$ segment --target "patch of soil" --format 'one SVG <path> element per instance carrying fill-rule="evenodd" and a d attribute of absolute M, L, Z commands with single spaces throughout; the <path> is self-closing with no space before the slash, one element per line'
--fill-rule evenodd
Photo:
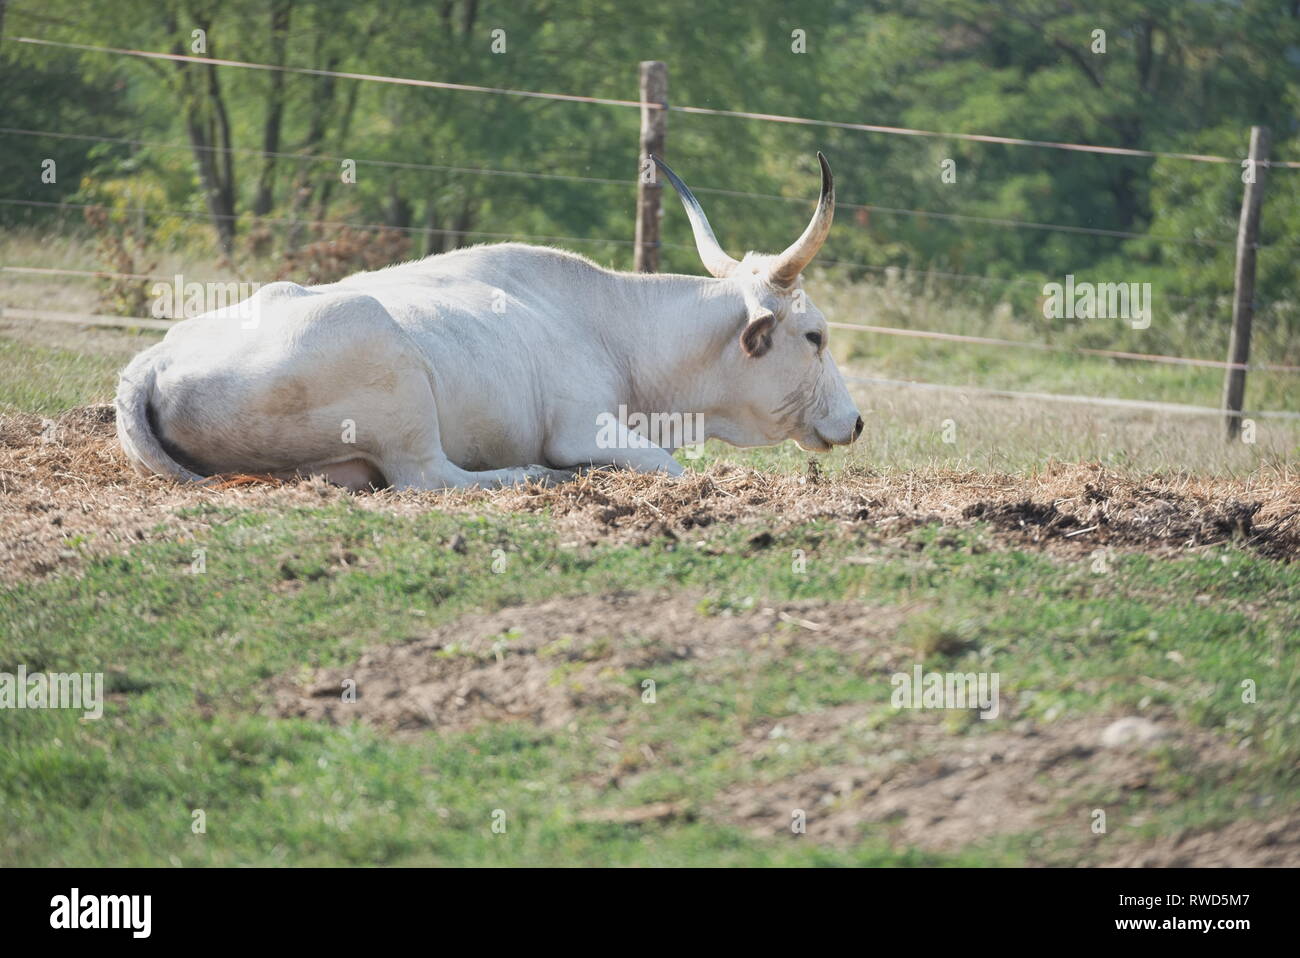
<path fill-rule="evenodd" d="M 1233 479 L 1156 476 L 1128 479 L 1095 464 L 1051 464 L 1038 476 L 1016 476 L 936 470 L 884 475 L 851 467 L 829 477 L 821 475 L 813 458 L 806 475 L 773 475 L 722 464 L 676 479 L 627 473 L 595 472 L 554 488 L 459 494 L 462 498 L 487 497 L 494 505 L 515 510 L 544 510 L 579 537 L 644 542 L 663 536 L 699 539 L 715 528 L 750 527 L 756 531 L 750 546 L 758 549 L 772 542 L 772 533 L 814 520 L 832 521 L 848 529 L 866 531 L 895 543 L 917 526 L 933 523 L 962 527 L 986 521 L 1002 546 L 1038 548 L 1073 557 L 1103 548 L 1171 554 L 1187 549 L 1232 543 L 1284 562 L 1300 556 L 1300 479 L 1283 475 Z"/>
<path fill-rule="evenodd" d="M 654 679 L 656 665 L 688 659 L 707 660 L 722 655 L 759 655 L 774 642 L 800 642 L 815 632 L 818 647 L 833 647 L 849 656 L 880 644 L 878 638 L 898 623 L 900 615 L 851 603 L 796 602 L 729 615 L 705 615 L 696 610 L 697 597 L 614 593 L 597 597 L 575 597 L 464 617 L 425 636 L 368 650 L 352 667 L 319 669 L 307 677 L 285 676 L 272 683 L 270 711 L 278 716 L 312 718 L 339 725 L 357 721 L 388 731 L 462 730 L 487 722 L 518 719 L 549 728 L 566 727 L 585 709 L 602 709 L 613 727 L 629 708 L 640 707 L 644 679 Z M 344 689 L 355 690 L 354 701 L 345 701 Z"/>
<path fill-rule="evenodd" d="M 1300 816 L 1292 815 L 1286 818 L 1270 821 L 1245 820 L 1230 823 L 1217 830 L 1187 831 L 1175 836 L 1123 848 L 1106 857 L 1102 863 L 1109 867 L 1292 867 L 1300 866 Z"/>
<path fill-rule="evenodd" d="M 560 535 L 577 544 L 702 540 L 738 526 L 751 531 L 750 550 L 766 548 L 781 531 L 812 520 L 827 521 L 881 543 L 902 544 L 916 526 L 936 522 L 958 527 L 985 521 L 1001 547 L 1036 548 L 1073 558 L 1105 547 L 1165 554 L 1232 543 L 1284 562 L 1300 556 L 1300 479 L 1281 471 L 1232 479 L 1177 476 L 1124 477 L 1095 464 L 1050 464 L 1036 477 L 928 470 L 886 475 L 852 467 L 825 477 L 811 460 L 807 475 L 767 474 L 724 464 L 679 478 L 608 471 L 589 472 L 562 486 L 435 492 L 383 492 L 350 497 L 357 506 L 408 515 L 432 510 L 467 513 L 546 512 Z M 0 415 L 0 579 L 13 579 L 75 569 L 84 556 L 124 552 L 135 541 L 183 535 L 205 522 L 176 517 L 177 510 L 205 503 L 263 508 L 312 503 L 348 495 L 317 480 L 283 485 L 250 481 L 246 476 L 219 486 L 189 486 L 134 473 L 117 446 L 111 405 L 73 409 L 53 423 L 31 415 Z"/>
<path fill-rule="evenodd" d="M 77 408 L 54 420 L 28 415 L 0 415 L 0 582 L 77 570 L 87 558 L 124 554 L 138 542 L 182 540 L 207 528 L 213 519 L 178 513 L 205 504 L 250 506 L 311 501 L 342 494 L 318 482 L 302 484 L 283 490 L 265 486 L 224 490 L 178 484 L 158 477 L 140 477 L 127 464 L 117 444 L 113 408 L 107 404 Z"/>
<path fill-rule="evenodd" d="M 1072 503 L 1026 500 L 1006 502 L 979 501 L 962 508 L 962 518 L 984 520 L 1001 532 L 1033 543 L 1084 536 L 1089 545 L 1147 548 L 1160 544 L 1176 548 L 1191 548 L 1233 542 L 1251 546 L 1267 557 L 1288 560 L 1295 556 L 1300 527 L 1294 523 L 1295 513 L 1269 524 L 1257 524 L 1255 520 L 1265 505 L 1262 501 L 1243 502 L 1235 498 L 1208 501 L 1186 496 L 1171 496 L 1161 490 L 1149 488 L 1111 490 L 1103 494 L 1090 484 Z"/>
<path fill-rule="evenodd" d="M 678 800 L 630 808 L 601 808 L 579 815 L 585 821 L 639 826 L 667 820 L 702 818 L 743 828 L 763 836 L 849 846 L 874 833 L 895 845 L 945 852 L 1013 834 L 1042 834 L 1045 848 L 1091 865 L 1300 865 L 1300 830 L 1242 819 L 1218 829 L 1144 842 L 1132 831 L 1177 798 L 1163 791 L 1158 778 L 1172 748 L 1176 761 L 1221 768 L 1225 775 L 1248 774 L 1248 756 L 1218 736 L 1154 712 L 1131 722 L 1159 732 L 1142 743 L 1103 734 L 1113 723 L 1108 717 L 1039 724 L 1022 717 L 1013 695 L 1004 694 L 1000 717 L 986 729 L 973 717 L 966 728 L 953 728 L 954 712 L 923 711 L 880 724 L 880 702 L 862 702 L 745 723 L 745 737 L 731 752 L 750 772 L 747 780 L 723 790 L 702 808 Z M 267 713 L 343 724 L 358 721 L 397 735 L 460 730 L 508 719 L 591 736 L 593 749 L 609 748 L 609 760 L 588 783 L 603 793 L 635 788 L 638 777 L 677 760 L 672 740 L 642 745 L 640 756 L 621 743 L 644 737 L 654 716 L 642 702 L 642 684 L 661 664 L 691 660 L 719 669 L 750 668 L 810 649 L 832 649 L 850 670 L 886 673 L 908 668 L 916 653 L 895 638 L 907 609 L 873 609 L 854 602 L 795 602 L 719 615 L 701 614 L 695 597 L 625 593 L 567 598 L 464 617 L 425 636 L 373 648 L 351 666 L 277 678 L 268 685 Z M 793 747 L 804 750 L 806 766 L 818 763 L 817 754 L 834 754 L 835 760 L 789 774 L 774 772 Z M 1091 830 L 1093 809 L 1107 811 L 1107 834 L 1095 836 Z M 806 833 L 795 837 L 790 826 L 796 809 L 806 816 Z M 1136 797 L 1145 819 L 1127 819 L 1123 807 Z M 356 700 L 343 701 L 350 681 Z"/>
<path fill-rule="evenodd" d="M 1104 718 L 1039 724 L 997 721 L 998 730 L 955 735 L 939 721 L 893 722 L 882 732 L 861 726 L 866 708 L 854 705 L 788 718 L 753 729 L 745 751 L 756 759 L 794 743 L 842 739 L 847 731 L 860 737 L 873 758 L 858 765 L 820 768 L 775 782 L 746 784 L 722 793 L 709 814 L 766 836 L 790 836 L 793 811 L 804 811 L 808 839 L 848 846 L 871 834 L 886 836 L 895 844 L 948 852 L 1003 835 L 1029 832 L 1060 839 L 1078 848 L 1086 863 L 1122 865 L 1300 865 L 1300 834 L 1257 822 L 1239 821 L 1216 831 L 1142 844 L 1123 833 L 1141 822 L 1126 821 L 1120 806 L 1138 793 L 1144 808 L 1155 809 L 1168 800 L 1154 784 L 1161 760 L 1151 746 L 1103 746 Z M 1246 769 L 1245 757 L 1208 731 L 1165 722 L 1159 748 L 1172 748 L 1197 764 Z M 1107 813 L 1107 834 L 1092 834 L 1093 810 L 1099 808 Z M 1237 841 L 1245 833 L 1258 837 L 1254 842 Z"/>

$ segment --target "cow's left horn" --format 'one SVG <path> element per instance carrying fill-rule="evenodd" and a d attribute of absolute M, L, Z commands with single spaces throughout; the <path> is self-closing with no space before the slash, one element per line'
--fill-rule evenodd
<path fill-rule="evenodd" d="M 724 278 L 738 265 L 738 261 L 726 254 L 718 242 L 699 203 L 684 182 L 658 157 L 652 155 L 651 158 L 659 169 L 664 173 L 680 197 L 691 224 L 698 252 L 707 271 L 716 278 Z"/>
<path fill-rule="evenodd" d="M 827 161 L 822 153 L 818 151 L 817 156 L 821 166 L 822 183 L 819 201 L 810 223 L 798 240 L 775 259 L 770 269 L 770 278 L 775 285 L 790 286 L 817 254 L 829 234 L 835 210 L 835 197 L 833 177 Z"/>

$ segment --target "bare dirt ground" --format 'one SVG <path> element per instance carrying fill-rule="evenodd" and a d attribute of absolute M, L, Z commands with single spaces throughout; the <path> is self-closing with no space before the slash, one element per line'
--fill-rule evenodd
<path fill-rule="evenodd" d="M 1239 821 L 1218 829 L 1149 842 L 1127 834 L 1142 821 L 1127 821 L 1112 810 L 1107 837 L 1092 835 L 1090 812 L 1103 791 L 1111 808 L 1140 793 L 1145 807 L 1158 809 L 1167 799 L 1155 783 L 1157 746 L 1223 769 L 1227 775 L 1248 774 L 1246 758 L 1225 739 L 1154 713 L 1157 734 L 1148 741 L 1114 745 L 1103 733 L 1114 717 L 1038 724 L 1018 714 L 1015 696 L 1005 696 L 996 731 L 957 734 L 933 711 L 912 721 L 874 722 L 886 701 L 847 705 L 770 720 L 739 716 L 745 739 L 735 750 L 751 772 L 704 807 L 668 802 L 583 816 L 588 820 L 632 823 L 700 816 L 774 838 L 789 836 L 792 811 L 804 810 L 810 841 L 848 845 L 871 833 L 927 850 L 952 851 L 976 841 L 1018 832 L 1066 839 L 1089 863 L 1124 865 L 1300 865 L 1300 819 L 1273 822 Z M 462 618 L 421 638 L 373 648 L 350 666 L 275 680 L 268 691 L 272 714 L 345 724 L 356 720 L 393 734 L 461 730 L 496 721 L 519 720 L 561 731 L 589 734 L 593 753 L 609 756 L 607 766 L 592 782 L 601 792 L 633 787 L 638 776 L 675 759 L 675 742 L 660 739 L 629 756 L 623 740 L 646 735 L 654 706 L 642 701 L 640 681 L 668 662 L 692 661 L 702 669 L 757 668 L 810 649 L 830 649 L 854 669 L 888 675 L 909 667 L 916 653 L 895 635 L 907 610 L 869 608 L 858 603 L 796 602 L 725 615 L 700 614 L 696 596 L 621 593 L 597 597 L 569 598 Z M 766 773 L 790 748 L 832 749 L 853 761 L 828 765 L 812 756 L 794 772 Z M 356 700 L 342 701 L 346 680 L 355 681 Z"/>
<path fill-rule="evenodd" d="M 680 479 L 595 471 L 561 487 L 441 492 L 385 492 L 355 496 L 356 505 L 406 515 L 435 509 L 450 512 L 548 512 L 559 534 L 578 543 L 644 543 L 660 537 L 706 539 L 714 528 L 752 527 L 757 540 L 794 525 L 817 519 L 866 532 L 883 543 L 898 540 L 917 525 L 936 522 L 958 527 L 987 522 L 1000 545 L 1078 556 L 1102 547 L 1166 554 L 1234 542 L 1280 562 L 1300 556 L 1300 477 L 1280 468 L 1235 479 L 1171 476 L 1130 477 L 1087 464 L 1046 464 L 1037 476 L 931 470 L 896 473 L 849 470 L 823 477 L 812 459 L 804 475 L 772 475 L 724 464 Z M 0 416 L 0 578 L 11 580 L 74 569 L 85 557 L 123 552 L 135 542 L 183 536 L 204 527 L 204 518 L 178 516 L 177 511 L 204 503 L 273 510 L 341 498 L 347 494 L 317 482 L 276 485 L 237 479 L 211 487 L 185 487 L 157 477 L 139 477 L 128 467 L 116 443 L 111 406 L 80 407 L 51 422 L 29 415 Z"/>
<path fill-rule="evenodd" d="M 797 624 L 805 611 L 816 612 L 819 644 L 847 654 L 865 654 L 886 623 L 898 624 L 901 614 L 853 603 L 793 603 L 740 616 L 701 616 L 695 609 L 699 596 L 616 593 L 594 598 L 575 597 L 491 613 L 467 615 L 425 638 L 372 649 L 347 669 L 321 669 L 308 683 L 288 679 L 275 685 L 277 714 L 318 719 L 337 724 L 358 720 L 392 732 L 470 728 L 487 721 L 521 719 L 543 727 L 564 728 L 589 707 L 639 702 L 639 693 L 618 680 L 628 672 L 651 671 L 656 665 L 688 659 L 701 662 L 742 652 L 763 656 L 765 644 L 754 640 L 786 621 Z M 352 678 L 363 692 L 353 704 L 341 701 L 340 682 Z M 556 669 L 565 665 L 563 682 L 552 681 Z"/>
<path fill-rule="evenodd" d="M 1086 796 L 1104 794 L 1118 803 L 1140 794 L 1144 808 L 1159 809 L 1169 798 L 1152 781 L 1158 763 L 1147 744 L 1107 745 L 1104 734 L 1109 718 L 1036 724 L 1021 721 L 978 736 L 955 736 L 937 720 L 874 734 L 880 758 L 853 765 L 815 768 L 781 781 L 733 788 L 715 810 L 725 819 L 772 836 L 788 833 L 791 808 L 808 810 L 808 834 L 832 843 L 848 843 L 864 831 L 887 835 L 894 843 L 950 852 L 976 841 L 1016 832 L 1072 839 L 1087 863 L 1120 866 L 1278 866 L 1300 864 L 1300 818 L 1271 822 L 1236 821 L 1219 828 L 1156 841 L 1135 840 L 1125 832 L 1143 823 L 1112 813 L 1107 824 L 1111 842 L 1089 831 L 1094 804 Z M 841 735 L 862 720 L 863 707 L 855 705 L 787 719 L 753 731 L 755 752 L 767 751 L 789 740 L 818 742 Z M 1160 723 L 1158 744 L 1231 775 L 1248 775 L 1250 765 L 1225 741 L 1207 732 L 1167 721 Z"/>

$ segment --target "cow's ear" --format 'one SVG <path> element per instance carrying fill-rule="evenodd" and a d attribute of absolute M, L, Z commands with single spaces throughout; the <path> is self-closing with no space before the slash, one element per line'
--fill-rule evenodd
<path fill-rule="evenodd" d="M 776 321 L 775 315 L 770 311 L 765 310 L 755 314 L 750 318 L 741 335 L 740 339 L 742 347 L 746 354 L 755 358 L 760 357 L 769 351 L 772 345 L 772 336 Z"/>

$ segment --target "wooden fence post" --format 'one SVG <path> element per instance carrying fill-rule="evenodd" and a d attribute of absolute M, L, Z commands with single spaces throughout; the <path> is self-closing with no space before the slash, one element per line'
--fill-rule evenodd
<path fill-rule="evenodd" d="M 1246 368 L 1249 358 L 1255 295 L 1256 261 L 1260 215 L 1270 142 L 1269 129 L 1253 125 L 1250 136 L 1248 177 L 1245 186 L 1237 239 L 1233 320 L 1227 361 L 1237 366 L 1226 370 L 1222 405 L 1225 413 L 1226 440 L 1235 441 L 1240 433 L 1246 378 Z"/>
<path fill-rule="evenodd" d="M 640 144 L 634 262 L 635 272 L 658 272 L 660 260 L 660 226 L 662 189 L 656 167 L 649 159 L 650 153 L 663 158 L 666 133 L 668 77 L 665 63 L 658 61 L 642 61 L 640 65 L 640 102 L 659 104 L 663 107 L 659 109 L 643 105 L 641 109 Z"/>

